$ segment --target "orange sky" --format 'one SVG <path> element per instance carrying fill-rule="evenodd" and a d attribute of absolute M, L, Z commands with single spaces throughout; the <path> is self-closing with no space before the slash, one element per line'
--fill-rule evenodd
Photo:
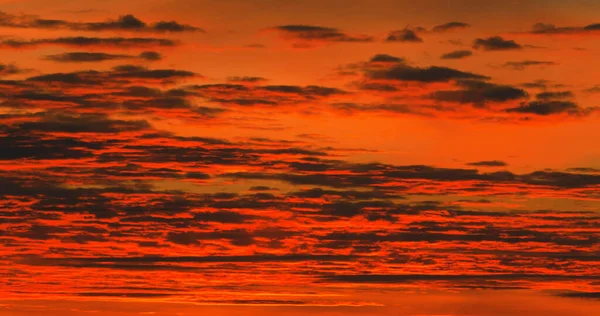
<path fill-rule="evenodd" d="M 413 316 L 596 315 L 600 310 L 600 219 L 599 74 L 600 3 L 596 1 L 320 1 L 20 1 L 2 0 L 0 9 L 0 315 L 199 315 L 409 315 Z"/>

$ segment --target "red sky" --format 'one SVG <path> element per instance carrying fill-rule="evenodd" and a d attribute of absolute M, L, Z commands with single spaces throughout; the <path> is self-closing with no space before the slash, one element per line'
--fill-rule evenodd
<path fill-rule="evenodd" d="M 306 315 L 419 315 L 426 316 L 565 315 L 598 315 L 600 286 L 600 130 L 599 101 L 600 4 L 595 1 L 269 1 L 3 1 L 0 9 L 0 315 Z"/>

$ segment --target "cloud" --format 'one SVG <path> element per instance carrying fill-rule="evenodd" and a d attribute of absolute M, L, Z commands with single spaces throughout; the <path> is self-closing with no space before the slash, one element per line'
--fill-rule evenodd
<path fill-rule="evenodd" d="M 266 107 L 283 106 L 297 104 L 339 96 L 347 94 L 345 91 L 335 88 L 311 85 L 312 86 L 272 85 L 215 84 L 208 85 L 198 85 L 189 88 L 196 92 L 199 96 L 209 101 L 228 106 L 255 107 Z"/>
<path fill-rule="evenodd" d="M 417 35 L 415 31 L 408 29 L 405 29 L 401 30 L 391 31 L 388 35 L 385 40 L 387 42 L 423 42 L 423 39 Z"/>
<path fill-rule="evenodd" d="M 574 97 L 574 96 L 573 92 L 569 91 L 545 91 L 547 92 L 543 92 L 536 94 L 536 98 L 539 100 L 564 99 L 570 99 Z"/>
<path fill-rule="evenodd" d="M 594 111 L 596 108 L 582 108 L 577 104 L 571 101 L 549 100 L 536 100 L 514 108 L 507 109 L 506 111 L 511 113 L 532 114 L 544 116 L 550 115 L 563 114 L 578 116 L 587 115 Z"/>
<path fill-rule="evenodd" d="M 262 77 L 248 76 L 233 76 L 227 78 L 227 81 L 235 83 L 248 83 L 252 84 L 261 83 L 267 81 L 267 79 Z"/>
<path fill-rule="evenodd" d="M 487 38 L 483 39 L 479 38 L 473 42 L 473 48 L 482 50 L 487 51 L 492 51 L 513 50 L 518 50 L 524 47 L 517 43 L 513 40 L 507 40 L 499 36 L 494 36 Z"/>
<path fill-rule="evenodd" d="M 134 56 L 128 55 L 123 55 L 103 53 L 81 52 L 70 52 L 66 53 L 45 56 L 45 59 L 58 62 L 97 62 L 109 60 L 116 60 L 129 59 L 134 58 Z"/>
<path fill-rule="evenodd" d="M 462 59 L 473 55 L 471 51 L 469 50 L 457 50 L 455 51 L 449 52 L 444 54 L 439 58 L 443 59 Z"/>
<path fill-rule="evenodd" d="M 41 39 L 23 40 L 18 40 L 8 39 L 0 42 L 0 48 L 35 48 L 39 46 L 54 45 L 72 47 L 106 47 L 104 46 L 115 47 L 129 48 L 136 47 L 176 46 L 177 42 L 169 39 L 157 38 L 134 38 L 112 37 L 105 38 L 93 37 L 66 37 Z"/>
<path fill-rule="evenodd" d="M 480 161 L 467 163 L 467 165 L 473 166 L 490 167 L 504 167 L 509 165 L 505 162 L 497 160 L 490 160 L 488 161 Z"/>
<path fill-rule="evenodd" d="M 397 63 L 404 62 L 404 59 L 402 58 L 386 54 L 375 54 L 369 61 L 373 63 L 381 62 L 384 63 Z"/>
<path fill-rule="evenodd" d="M 469 103 L 482 108 L 487 102 L 504 102 L 526 98 L 528 94 L 522 89 L 506 85 L 500 85 L 474 80 L 464 80 L 459 82 L 456 84 L 464 89 L 458 90 L 443 90 L 432 93 L 432 98 L 439 101 L 465 103 Z"/>
<path fill-rule="evenodd" d="M 125 31 L 154 32 L 158 33 L 163 32 L 203 31 L 202 29 L 189 25 L 179 23 L 175 21 L 160 21 L 149 24 L 130 14 L 120 16 L 116 19 L 99 22 L 78 22 L 54 19 L 43 19 L 33 15 L 14 15 L 2 12 L 0 14 L 0 27 L 24 28 L 45 29 L 64 29 L 78 31 Z"/>
<path fill-rule="evenodd" d="M 106 114 L 84 114 L 74 115 L 55 113 L 43 113 L 37 116 L 41 118 L 37 121 L 29 121 L 16 125 L 20 131 L 37 132 L 50 132 L 73 133 L 115 133 L 140 130 L 149 129 L 150 125 L 145 121 L 141 120 L 134 121 L 118 120 L 110 119 Z"/>
<path fill-rule="evenodd" d="M 461 29 L 469 28 L 470 26 L 469 24 L 462 22 L 449 22 L 444 24 L 443 24 L 433 27 L 432 31 L 437 32 L 443 32 Z"/>
<path fill-rule="evenodd" d="M 270 28 L 279 33 L 285 39 L 300 42 L 320 42 L 324 43 L 345 42 L 353 42 L 357 43 L 374 42 L 374 37 L 363 35 L 350 35 L 339 30 L 339 29 L 327 27 L 307 25 L 297 24 L 299 25 L 283 25 Z"/>
<path fill-rule="evenodd" d="M 515 61 L 507 62 L 503 64 L 503 67 L 510 68 L 514 70 L 523 70 L 531 66 L 552 66 L 557 65 L 557 63 L 550 61 L 524 60 L 526 61 Z"/>
<path fill-rule="evenodd" d="M 461 79 L 489 79 L 489 77 L 472 73 L 465 72 L 450 68 L 437 66 L 432 66 L 424 68 L 400 64 L 387 69 L 368 71 L 367 76 L 372 79 L 381 80 L 406 81 L 429 82 L 444 82 Z"/>
<path fill-rule="evenodd" d="M 498 273 L 496 274 L 481 274 L 477 275 L 461 274 L 396 274 L 366 274 L 344 275 L 334 275 L 322 277 L 324 281 L 336 282 L 359 283 L 382 283 L 380 284 L 391 283 L 416 282 L 423 281 L 459 281 L 470 282 L 488 280 L 517 281 L 522 280 L 538 280 L 546 282 L 550 282 L 558 280 L 573 280 L 584 279 L 595 280 L 599 277 L 591 275 L 559 275 L 537 274 L 521 274 L 517 273 L 509 274 L 504 274 Z"/>
<path fill-rule="evenodd" d="M 575 26 L 557 27 L 556 25 L 547 23 L 536 23 L 531 30 L 526 33 L 540 35 L 600 35 L 600 24 L 590 24 L 586 26 Z"/>
<path fill-rule="evenodd" d="M 32 70 L 26 69 L 24 69 L 20 68 L 13 64 L 0 64 L 0 77 L 8 76 L 10 75 L 26 73 L 31 71 Z"/>
<path fill-rule="evenodd" d="M 160 53 L 153 51 L 145 51 L 141 53 L 140 52 L 139 58 L 149 61 L 157 61 L 163 59 L 163 57 Z"/>
<path fill-rule="evenodd" d="M 573 291 L 571 292 L 566 292 L 555 294 L 557 296 L 569 298 L 591 299 L 600 299 L 600 292 L 577 292 Z"/>

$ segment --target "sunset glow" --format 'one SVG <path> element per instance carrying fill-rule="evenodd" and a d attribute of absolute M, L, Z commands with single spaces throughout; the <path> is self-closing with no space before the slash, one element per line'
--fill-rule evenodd
<path fill-rule="evenodd" d="M 170 0 L 82 1 L 2 0 L 0 8 L 0 315 L 277 315 L 544 316 L 600 315 L 600 71 L 600 2 L 595 0 L 457 1 Z"/>

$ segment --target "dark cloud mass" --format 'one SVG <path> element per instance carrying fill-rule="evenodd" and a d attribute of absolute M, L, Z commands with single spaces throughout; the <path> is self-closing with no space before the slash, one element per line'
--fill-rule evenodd
<path fill-rule="evenodd" d="M 468 57 L 473 55 L 471 51 L 467 50 L 458 50 L 450 52 L 449 52 L 442 55 L 441 58 L 442 59 L 460 59 Z"/>
<path fill-rule="evenodd" d="M 505 39 L 500 36 L 494 36 L 487 38 L 483 39 L 479 38 L 473 42 L 473 48 L 482 50 L 487 51 L 495 51 L 512 50 L 516 50 L 521 49 L 524 47 L 517 43 L 513 40 L 509 40 Z"/>
<path fill-rule="evenodd" d="M 517 33 L 513 28 L 535 5 L 520 4 L 513 12 L 498 12 L 511 3 L 489 4 L 483 0 L 468 9 L 454 3 L 435 6 L 414 2 L 410 10 L 381 2 L 362 8 L 358 2 L 330 3 L 255 2 L 141 1 L 124 4 L 75 2 L 43 4 L 9 1 L 4 8 L 33 9 L 41 15 L 0 12 L 2 62 L 0 69 L 0 315 L 26 315 L 123 314 L 285 314 L 289 311 L 299 314 L 512 315 L 510 308 L 532 316 L 589 315 L 582 311 L 595 309 L 600 281 L 600 166 L 598 160 L 598 80 L 595 64 L 597 23 L 572 28 L 539 23 L 532 31 Z M 117 9 L 137 6 L 134 14 L 120 14 Z M 472 26 L 459 20 L 477 13 Z M 206 21 L 210 34 L 199 28 Z"/>
<path fill-rule="evenodd" d="M 116 37 L 101 38 L 97 37 L 85 37 L 80 36 L 76 37 L 66 37 L 41 39 L 23 40 L 16 40 L 8 39 L 0 42 L 0 48 L 35 48 L 39 46 L 50 45 L 54 45 L 72 47 L 100 47 L 104 46 L 117 47 L 124 47 L 128 48 L 133 47 L 144 47 L 167 46 L 175 46 L 177 42 L 169 39 L 155 38 L 140 38 L 136 37 L 132 38 Z"/>
<path fill-rule="evenodd" d="M 481 161 L 468 163 L 466 164 L 472 166 L 489 167 L 504 167 L 509 165 L 505 162 L 497 160 L 489 160 L 487 161 Z"/>
<path fill-rule="evenodd" d="M 293 40 L 308 41 L 337 42 L 371 42 L 374 40 L 372 37 L 363 35 L 355 36 L 347 34 L 335 28 L 307 25 L 283 25 L 272 28 L 280 33 L 285 37 Z"/>
<path fill-rule="evenodd" d="M 390 62 L 394 63 L 401 62 L 405 61 L 402 58 L 386 54 L 377 54 L 370 59 L 370 62 Z"/>
<path fill-rule="evenodd" d="M 51 61 L 64 62 L 97 62 L 109 60 L 114 60 L 134 58 L 130 55 L 123 55 L 103 53 L 79 52 L 69 52 L 71 53 L 66 53 L 54 55 L 49 55 L 44 58 Z"/>
<path fill-rule="evenodd" d="M 380 79 L 406 81 L 433 82 L 443 82 L 460 79 L 488 79 L 488 77 L 472 73 L 460 71 L 455 69 L 445 67 L 433 66 L 424 68 L 408 66 L 409 65 L 398 65 L 391 68 L 383 70 L 375 70 L 368 73 L 368 76 L 373 79 Z"/>
<path fill-rule="evenodd" d="M 523 70 L 529 67 L 534 66 L 552 66 L 557 65 L 557 63 L 550 61 L 524 60 L 526 61 L 513 61 L 507 62 L 502 66 L 509 68 L 511 68 L 515 70 Z"/>
<path fill-rule="evenodd" d="M 470 27 L 470 25 L 466 23 L 462 22 L 450 22 L 436 26 L 431 29 L 435 32 L 443 32 L 453 30 L 468 28 Z"/>
<path fill-rule="evenodd" d="M 393 31 L 389 33 L 385 40 L 387 42 L 423 42 L 423 39 L 417 35 L 418 34 L 414 31 L 409 29 L 405 29 L 403 30 L 399 30 Z"/>
<path fill-rule="evenodd" d="M 557 27 L 556 25 L 548 23 L 535 23 L 531 31 L 529 31 L 530 34 L 545 35 L 575 35 L 582 34 L 595 35 L 600 34 L 598 31 L 600 31 L 600 23 L 596 23 L 587 25 L 582 27 L 580 26 L 575 26 Z"/>
<path fill-rule="evenodd" d="M 102 22 L 80 22 L 52 19 L 44 19 L 36 16 L 20 15 L 14 15 L 2 12 L 0 15 L 0 27 L 25 28 L 56 29 L 66 29 L 78 31 L 129 31 L 152 32 L 173 32 L 196 31 L 203 31 L 202 29 L 173 21 L 161 21 L 149 24 L 130 14 L 123 15 L 116 19 L 109 20 Z"/>

